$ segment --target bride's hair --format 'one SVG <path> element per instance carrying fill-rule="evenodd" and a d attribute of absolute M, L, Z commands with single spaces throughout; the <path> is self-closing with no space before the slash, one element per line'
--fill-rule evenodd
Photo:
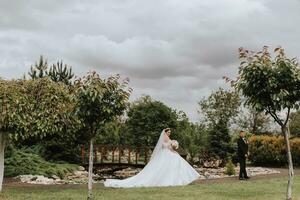
<path fill-rule="evenodd" d="M 165 133 L 171 130 L 170 128 L 166 128 L 165 131 Z"/>

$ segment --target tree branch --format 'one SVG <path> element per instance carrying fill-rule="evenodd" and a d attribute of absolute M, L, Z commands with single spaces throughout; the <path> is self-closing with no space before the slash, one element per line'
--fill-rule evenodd
<path fill-rule="evenodd" d="M 283 126 L 284 125 L 281 120 L 280 120 L 276 114 L 277 113 L 272 113 L 270 108 L 269 106 L 267 112 L 268 110 L 268 112 L 280 126 Z"/>
<path fill-rule="evenodd" d="M 289 119 L 290 112 L 290 108 L 289 106 L 288 111 L 285 122 L 284 121 L 284 125 L 285 127 Z"/>

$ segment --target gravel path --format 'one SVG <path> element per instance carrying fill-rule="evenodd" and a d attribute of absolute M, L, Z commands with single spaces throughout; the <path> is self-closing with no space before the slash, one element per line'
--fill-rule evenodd
<path fill-rule="evenodd" d="M 265 179 L 276 178 L 280 178 L 285 177 L 287 178 L 288 173 L 288 169 L 282 168 L 271 168 L 278 171 L 280 171 L 280 173 L 276 174 L 260 175 L 254 176 L 250 178 L 251 179 L 246 181 L 248 181 Z M 193 183 L 194 184 L 205 184 L 220 183 L 233 182 L 237 182 L 241 180 L 238 180 L 238 177 L 226 177 L 224 178 L 212 179 L 198 180 Z M 295 176 L 300 176 L 300 169 L 295 169 L 294 172 L 295 172 Z"/>
<path fill-rule="evenodd" d="M 9 179 L 4 179 L 4 187 L 43 187 L 64 188 L 77 188 L 86 187 L 86 185 L 85 184 L 81 184 L 73 185 L 75 184 L 55 185 L 37 185 L 33 184 L 21 183 L 21 182 L 11 178 L 7 178 Z M 209 184 L 235 182 L 239 182 L 238 178 L 236 177 L 227 177 L 223 178 L 211 179 L 206 179 L 198 180 L 192 183 L 193 185 L 196 184 Z M 288 170 L 284 168 L 272 168 L 281 172 L 277 174 L 259 175 L 251 177 L 251 179 L 246 181 L 260 180 L 263 179 L 277 178 L 286 177 L 287 179 Z M 296 176 L 300 176 L 300 169 L 295 169 L 295 174 Z M 103 184 L 95 184 L 96 187 L 103 187 Z"/>

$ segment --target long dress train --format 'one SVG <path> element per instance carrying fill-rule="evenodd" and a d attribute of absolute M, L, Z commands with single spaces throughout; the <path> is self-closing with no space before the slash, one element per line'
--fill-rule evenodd
<path fill-rule="evenodd" d="M 184 159 L 176 152 L 170 151 L 171 141 L 170 139 L 168 142 L 163 142 L 161 150 L 157 154 L 154 158 L 150 160 L 148 164 L 136 175 L 132 177 L 123 180 L 111 179 L 107 179 L 104 183 L 105 187 L 110 187 L 125 188 L 134 187 L 173 186 L 186 185 L 194 181 L 200 176 L 194 168 Z"/>

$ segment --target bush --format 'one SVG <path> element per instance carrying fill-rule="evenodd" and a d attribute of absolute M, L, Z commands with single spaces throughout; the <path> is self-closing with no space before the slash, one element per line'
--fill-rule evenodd
<path fill-rule="evenodd" d="M 5 177 L 12 177 L 20 175 L 30 174 L 35 175 L 43 175 L 47 177 L 52 177 L 50 176 L 56 175 L 62 178 L 69 172 L 75 171 L 78 167 L 77 165 L 65 163 L 60 164 L 52 163 L 46 161 L 39 155 L 35 153 L 33 149 L 16 149 L 12 147 L 9 147 L 6 153 L 5 166 Z"/>
<path fill-rule="evenodd" d="M 281 136 L 253 136 L 249 138 L 249 148 L 250 154 L 249 159 L 254 165 L 267 166 L 283 166 L 287 165 L 286 150 L 284 138 Z M 300 165 L 300 138 L 292 138 L 294 139 L 290 139 L 291 149 L 294 165 Z"/>
<path fill-rule="evenodd" d="M 236 174 L 235 169 L 235 167 L 231 159 L 230 158 L 226 164 L 225 169 L 225 174 L 231 176 Z"/>

